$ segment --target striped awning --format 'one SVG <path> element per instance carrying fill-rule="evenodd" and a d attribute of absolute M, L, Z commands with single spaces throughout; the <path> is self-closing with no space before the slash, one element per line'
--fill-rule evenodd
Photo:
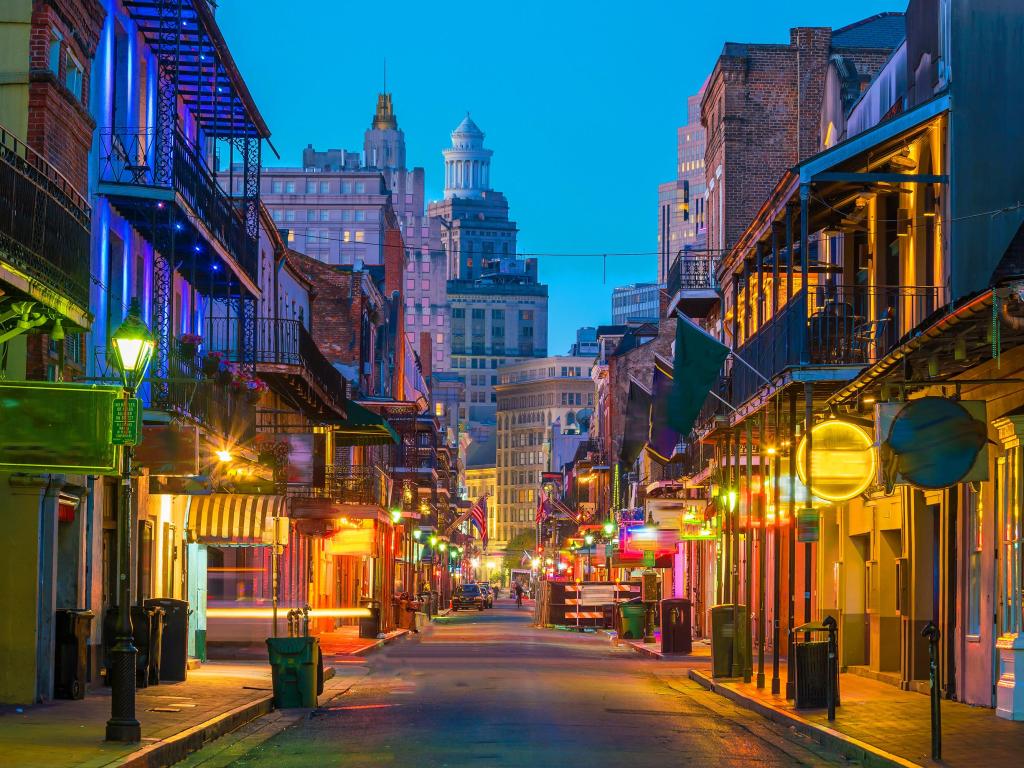
<path fill-rule="evenodd" d="M 191 497 L 187 526 L 187 535 L 190 542 L 231 546 L 261 546 L 273 544 L 273 524 L 270 518 L 283 516 L 285 511 L 285 497 L 273 495 L 214 494 Z"/>

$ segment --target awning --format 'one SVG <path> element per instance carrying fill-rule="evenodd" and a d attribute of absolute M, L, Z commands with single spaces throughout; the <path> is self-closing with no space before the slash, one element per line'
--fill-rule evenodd
<path fill-rule="evenodd" d="M 284 516 L 284 497 L 275 495 L 214 494 L 206 496 L 191 497 L 186 527 L 188 542 L 229 546 L 265 546 L 273 543 L 273 524 L 269 518 Z"/>
<path fill-rule="evenodd" d="M 385 419 L 351 400 L 347 400 L 345 404 L 346 420 L 335 429 L 335 444 L 342 446 L 373 445 L 398 444 L 399 440 L 397 433 Z"/>

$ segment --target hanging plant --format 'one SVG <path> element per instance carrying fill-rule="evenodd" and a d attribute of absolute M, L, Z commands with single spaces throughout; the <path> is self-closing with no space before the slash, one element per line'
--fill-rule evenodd
<path fill-rule="evenodd" d="M 198 353 L 199 349 L 203 342 L 202 336 L 190 333 L 184 333 L 178 339 L 180 351 L 183 357 L 188 358 L 194 358 Z"/>
<path fill-rule="evenodd" d="M 224 362 L 224 357 L 222 352 L 210 351 L 202 358 L 202 367 L 204 375 L 210 378 L 216 377 L 220 371 Z"/>

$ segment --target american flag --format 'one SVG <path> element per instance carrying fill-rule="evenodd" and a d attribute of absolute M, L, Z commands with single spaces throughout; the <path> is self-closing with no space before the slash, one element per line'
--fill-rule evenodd
<path fill-rule="evenodd" d="M 541 486 L 537 498 L 537 509 L 535 521 L 538 525 L 541 522 L 548 510 L 547 509 L 548 496 L 543 486 Z"/>
<path fill-rule="evenodd" d="M 487 528 L 487 494 L 476 501 L 471 508 L 470 513 L 470 520 L 476 527 L 480 533 L 481 541 L 486 545 L 488 539 Z"/>

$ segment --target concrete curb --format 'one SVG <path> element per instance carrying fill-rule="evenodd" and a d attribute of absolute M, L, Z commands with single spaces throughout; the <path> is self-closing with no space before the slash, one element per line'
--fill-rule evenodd
<path fill-rule="evenodd" d="M 125 768 L 164 768 L 180 761 L 207 744 L 253 720 L 268 714 L 272 711 L 272 695 L 268 695 L 235 708 L 172 736 L 165 740 L 143 748 L 127 755 L 117 764 Z"/>
<path fill-rule="evenodd" d="M 412 634 L 408 629 L 397 630 L 396 633 L 388 637 L 377 639 L 374 644 L 365 647 L 355 651 L 350 655 L 357 656 L 363 656 L 379 648 L 408 636 Z"/>
<path fill-rule="evenodd" d="M 782 711 L 717 682 L 707 674 L 699 670 L 689 669 L 688 677 L 708 690 L 721 696 L 776 723 L 791 728 L 824 746 L 866 766 L 885 768 L 921 768 L 919 764 L 852 737 L 836 730 L 805 719 L 793 713 Z"/>

